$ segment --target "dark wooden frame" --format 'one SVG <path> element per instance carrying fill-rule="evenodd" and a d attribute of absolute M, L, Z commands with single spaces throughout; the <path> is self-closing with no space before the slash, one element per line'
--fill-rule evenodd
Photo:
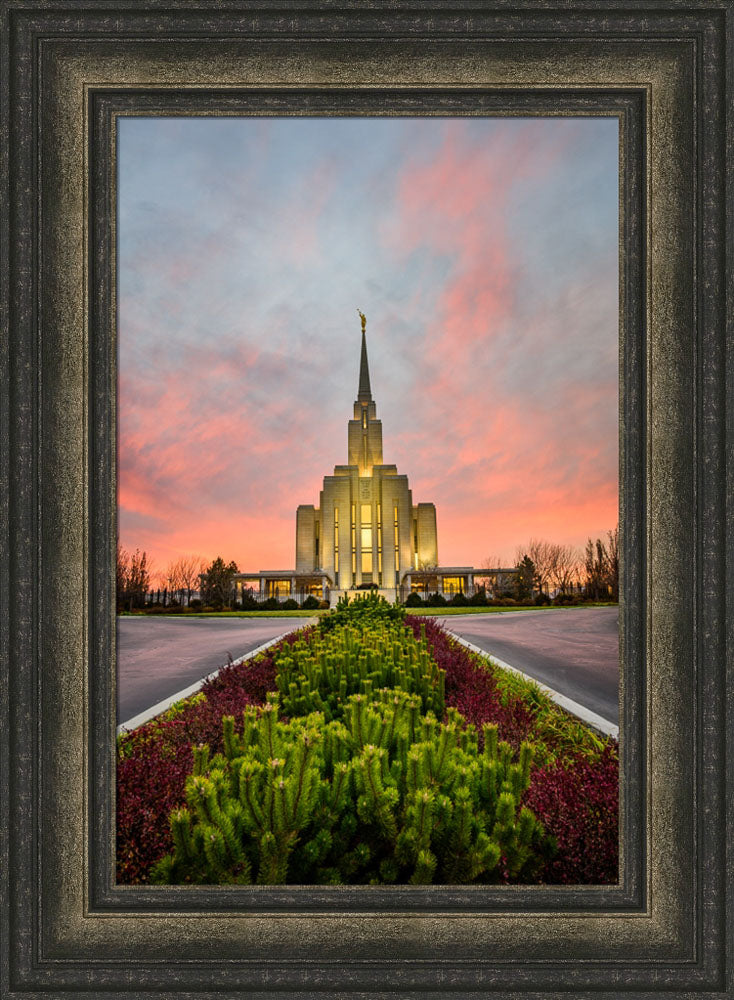
<path fill-rule="evenodd" d="M 9 431 L 0 478 L 0 509 L 8 511 L 0 606 L 3 665 L 2 787 L 10 790 L 2 837 L 2 993 L 9 996 L 120 995 L 372 996 L 390 992 L 420 996 L 725 996 L 731 988 L 731 886 L 725 862 L 732 831 L 726 647 L 731 643 L 731 532 L 727 532 L 727 468 L 731 469 L 731 357 L 727 355 L 727 280 L 731 286 L 731 222 L 724 195 L 731 138 L 731 4 L 727 2 L 482 3 L 319 3 L 171 0 L 167 3 L 6 0 L 2 10 L 3 228 L 8 265 L 1 275 L 11 346 L 2 356 L 2 416 Z M 218 113 L 359 114 L 615 113 L 621 125 L 621 468 L 623 581 L 622 874 L 618 887 L 247 888 L 127 888 L 113 884 L 113 827 L 114 637 L 113 551 L 115 516 L 114 138 L 117 115 L 213 110 Z"/>

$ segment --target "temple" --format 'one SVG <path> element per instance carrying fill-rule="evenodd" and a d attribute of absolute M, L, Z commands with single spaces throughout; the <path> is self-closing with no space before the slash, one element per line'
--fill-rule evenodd
<path fill-rule="evenodd" d="M 295 570 L 271 571 L 237 575 L 238 592 L 247 588 L 261 598 L 303 597 L 310 594 L 326 599 L 333 605 L 344 593 L 373 588 L 390 600 L 402 599 L 412 590 L 454 593 L 473 590 L 473 569 L 468 567 L 439 568 L 436 511 L 434 503 L 422 502 L 414 504 L 407 476 L 383 460 L 382 424 L 372 396 L 367 349 L 365 315 L 360 313 L 362 332 L 358 390 L 347 429 L 347 462 L 324 477 L 318 505 L 304 504 L 297 507 Z"/>

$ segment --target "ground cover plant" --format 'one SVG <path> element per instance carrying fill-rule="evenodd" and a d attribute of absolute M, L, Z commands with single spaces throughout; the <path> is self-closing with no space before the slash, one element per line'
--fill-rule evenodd
<path fill-rule="evenodd" d="M 405 617 L 401 610 L 371 597 L 323 617 L 318 625 L 291 635 L 251 662 L 227 667 L 194 698 L 118 741 L 118 881 L 363 883 L 488 882 L 614 882 L 617 878 L 617 753 L 614 741 L 603 741 L 565 716 L 536 688 L 495 669 L 454 641 L 433 621 Z"/>

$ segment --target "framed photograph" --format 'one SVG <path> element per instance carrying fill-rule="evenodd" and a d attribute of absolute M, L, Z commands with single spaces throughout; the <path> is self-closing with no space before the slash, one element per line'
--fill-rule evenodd
<path fill-rule="evenodd" d="M 117 453 L 118 537 L 116 866 L 121 884 L 275 879 L 286 884 L 520 884 L 617 884 L 619 872 L 618 793 L 619 629 L 618 625 L 619 123 L 615 115 L 524 116 L 173 116 L 163 113 L 117 118 Z M 279 692 L 281 750 L 256 751 L 248 799 L 226 792 L 215 811 L 232 810 L 235 828 L 223 823 L 220 860 L 184 846 L 213 825 L 191 798 L 192 746 L 210 748 L 205 773 L 239 774 L 245 759 L 220 757 L 224 719 Z M 415 695 L 425 682 L 421 708 L 442 721 L 451 708 L 477 737 L 476 753 L 459 747 L 459 732 L 442 727 L 435 738 L 457 743 L 438 771 L 426 763 L 410 779 L 398 732 L 426 743 L 402 707 L 385 714 L 385 689 Z M 493 776 L 507 752 L 533 754 L 517 777 L 513 818 L 500 836 L 495 778 L 477 778 L 487 724 L 498 725 Z M 275 758 L 292 784 L 285 825 L 258 812 L 274 787 L 259 768 Z M 381 627 L 363 640 L 372 675 L 365 678 L 333 629 L 358 625 L 366 609 Z M 368 745 L 383 750 L 388 785 L 356 813 Z M 292 727 L 317 710 L 305 794 L 293 771 L 302 730 Z M 461 785 L 473 801 L 471 835 L 451 801 L 464 766 L 476 776 Z M 394 673 L 393 642 L 405 643 L 405 656 L 443 666 L 409 675 Z M 284 679 L 295 654 L 308 686 L 295 702 Z M 338 725 L 345 767 L 337 771 L 326 743 Z M 279 844 L 277 865 L 261 853 L 265 826 Z M 330 653 L 341 658 L 337 674 L 312 671 Z M 412 801 L 426 794 L 431 818 L 414 816 Z M 489 652 L 502 659 L 505 673 L 487 670 Z M 273 659 L 251 663 L 253 648 Z"/>
<path fill-rule="evenodd" d="M 3 360 L 3 416 L 9 433 L 1 481 L 10 544 L 3 557 L 3 782 L 9 793 L 3 848 L 2 995 L 70 995 L 416 996 L 649 995 L 723 997 L 731 992 L 731 884 L 724 861 L 732 832 L 727 726 L 730 554 L 725 405 L 731 395 L 730 206 L 725 199 L 731 132 L 731 6 L 728 2 L 618 5 L 471 4 L 459 10 L 437 4 L 196 4 L 73 7 L 12 0 L 3 9 L 4 234 L 9 267 L 2 278 L 10 338 Z M 619 421 L 620 789 L 618 881 L 579 885 L 149 885 L 119 879 L 115 834 L 116 632 L 115 572 L 119 484 L 131 469 L 118 463 L 121 421 L 137 420 L 143 454 L 163 416 L 180 427 L 196 417 L 179 376 L 208 344 L 197 296 L 210 297 L 223 370 L 238 370 L 227 331 L 245 322 L 265 328 L 283 347 L 246 407 L 228 381 L 222 410 L 237 416 L 237 449 L 249 455 L 248 477 L 272 474 L 255 456 L 294 434 L 297 419 L 280 406 L 267 435 L 257 421 L 285 381 L 283 364 L 294 359 L 323 392 L 304 419 L 331 424 L 344 361 L 352 366 L 357 399 L 347 466 L 387 469 L 377 448 L 373 394 L 366 351 L 375 324 L 375 359 L 387 358 L 398 338 L 380 343 L 378 323 L 403 323 L 405 358 L 382 366 L 414 429 L 427 424 L 438 456 L 442 437 L 400 379 L 401 364 L 432 387 L 435 399 L 467 397 L 466 364 L 482 351 L 480 309 L 502 310 L 512 273 L 485 230 L 499 224 L 468 192 L 486 182 L 506 201 L 519 174 L 542 171 L 556 155 L 559 185 L 576 169 L 569 148 L 603 164 L 616 189 L 568 184 L 565 209 L 556 188 L 538 189 L 511 237 L 522 242 L 540 312 L 542 275 L 553 275 L 563 296 L 570 271 L 579 277 L 573 311 L 591 325 L 607 307 L 618 326 Z M 402 551 L 354 546 L 350 580 L 305 550 L 316 544 L 316 496 L 299 496 L 297 561 L 278 576 L 246 564 L 241 581 L 276 601 L 284 584 L 341 590 L 371 582 L 414 590 L 411 575 L 397 576 Z M 454 238 L 493 293 L 464 314 L 466 338 L 415 340 L 423 307 L 440 323 L 440 288 L 456 301 L 462 290 L 444 285 L 446 241 Z M 353 204 L 355 226 L 317 232 L 317 191 L 349 202 L 356 162 L 366 179 L 404 176 L 405 216 Z M 260 195 L 259 255 L 228 227 L 237 158 L 252 158 L 247 181 Z M 356 232 L 365 241 L 348 278 L 305 270 L 315 240 L 352 241 Z M 279 293 L 263 302 L 262 262 L 278 256 L 310 289 L 306 318 Z M 170 377 L 161 407 L 140 318 L 156 295 L 170 338 L 159 335 L 158 358 Z M 586 269 L 598 261 L 584 226 L 600 210 L 620 220 L 595 289 Z M 563 429 L 547 436 L 559 455 L 589 432 L 576 408 L 545 403 Z M 555 363 L 593 378 L 578 357 L 595 342 L 571 322 L 546 334 L 569 344 Z M 423 503 L 422 540 L 408 554 L 416 580 L 441 566 L 431 550 L 430 503 Z M 323 311 L 338 331 L 334 303 L 352 313 L 327 363 L 328 335 L 309 345 L 305 333 Z M 392 274 L 357 275 L 378 220 Z M 328 174 L 298 176 L 295 134 L 327 156 Z M 417 265 L 399 255 L 424 226 L 435 245 L 420 260 L 422 283 L 400 284 Z M 588 252 L 553 238 L 552 219 L 576 211 Z M 472 375 L 489 379 L 488 411 L 502 406 L 502 389 L 477 362 Z M 144 532 L 140 509 L 120 503 L 120 519 Z M 509 369 L 522 381 L 527 360 L 518 350 Z M 534 295 L 527 295 L 512 322 L 531 317 Z M 206 202 L 189 189 L 192 159 Z M 477 462 L 487 462 L 487 436 L 477 435 Z M 389 151 L 395 170 L 369 171 Z M 371 197 L 388 202 L 391 192 L 372 182 Z M 451 220 L 434 214 L 448 191 Z M 481 164 L 494 142 L 494 176 Z M 610 406 L 596 386 L 588 405 Z M 164 532 L 176 531 L 173 496 Z M 229 465 L 212 466 L 212 476 L 233 477 Z M 463 580 L 453 560 L 445 580 Z M 235 295 L 237 267 L 248 267 Z"/>

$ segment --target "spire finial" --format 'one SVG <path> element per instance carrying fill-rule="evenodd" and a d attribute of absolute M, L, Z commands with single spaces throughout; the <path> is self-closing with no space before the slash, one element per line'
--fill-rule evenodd
<path fill-rule="evenodd" d="M 366 343 L 366 317 L 358 308 L 358 312 L 361 319 L 362 337 L 360 369 L 358 397 L 358 402 L 372 402 L 369 374 Z"/>

